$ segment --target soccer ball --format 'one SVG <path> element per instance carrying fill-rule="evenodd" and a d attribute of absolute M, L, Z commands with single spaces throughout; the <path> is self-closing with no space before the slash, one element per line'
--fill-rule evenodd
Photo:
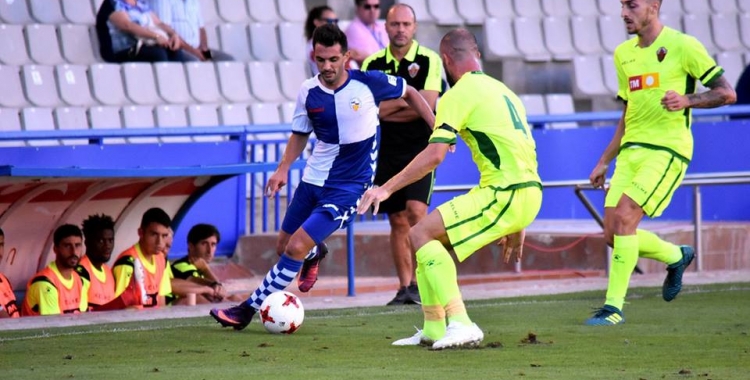
<path fill-rule="evenodd" d="M 299 298 L 290 292 L 280 291 L 271 294 L 265 299 L 260 308 L 259 313 L 262 324 L 269 333 L 276 334 L 292 334 L 302 325 L 304 318 L 304 308 Z"/>

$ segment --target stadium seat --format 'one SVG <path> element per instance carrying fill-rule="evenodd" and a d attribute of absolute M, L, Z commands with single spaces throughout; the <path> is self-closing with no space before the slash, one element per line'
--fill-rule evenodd
<path fill-rule="evenodd" d="M 221 50 L 221 46 L 220 41 L 217 30 L 217 25 L 205 25 L 204 28 L 206 35 L 208 46 L 211 49 Z"/>
<path fill-rule="evenodd" d="M 281 124 L 282 122 L 279 111 L 279 105 L 275 103 L 255 103 L 250 105 L 250 112 L 252 116 L 253 125 L 258 125 Z M 270 149 L 264 154 L 263 149 L 255 149 L 255 162 L 273 162 L 277 160 L 283 152 L 283 146 L 279 147 L 279 155 L 276 154 L 276 149 Z M 277 133 L 259 133 L 254 135 L 257 140 L 283 140 L 287 138 L 286 134 L 279 132 Z"/>
<path fill-rule="evenodd" d="M 547 50 L 551 53 L 554 60 L 563 61 L 569 61 L 577 54 L 573 45 L 569 19 L 565 16 L 549 16 L 542 19 L 542 24 L 544 35 L 544 39 Z"/>
<path fill-rule="evenodd" d="M 64 18 L 70 23 L 92 25 L 95 23 L 95 16 L 91 5 L 87 1 L 77 0 L 61 0 L 61 7 Z"/>
<path fill-rule="evenodd" d="M 88 67 L 80 65 L 71 65 L 65 64 L 55 66 L 55 76 L 57 81 L 57 85 L 62 101 L 71 106 L 90 106 L 95 104 L 90 92 L 90 86 L 86 71 Z"/>
<path fill-rule="evenodd" d="M 5 132 L 21 132 L 21 126 L 19 109 L 15 108 L 0 108 L 0 133 Z M 21 140 L 5 141 L 0 140 L 0 147 L 11 147 L 26 146 L 25 142 Z"/>
<path fill-rule="evenodd" d="M 91 129 L 121 129 L 122 127 L 120 108 L 107 106 L 98 106 L 89 108 L 87 112 L 89 123 Z M 113 143 L 122 144 L 127 142 L 122 138 L 106 138 L 102 140 L 106 143 Z"/>
<path fill-rule="evenodd" d="M 683 10 L 684 8 L 685 13 L 690 14 L 696 14 L 707 15 L 711 13 L 710 5 L 708 0 L 682 0 Z"/>
<path fill-rule="evenodd" d="M 218 33 L 221 49 L 225 52 L 231 55 L 238 61 L 249 61 L 253 59 L 250 53 L 247 31 L 247 24 L 220 24 L 218 28 Z"/>
<path fill-rule="evenodd" d="M 512 23 L 510 18 L 489 18 L 485 21 L 484 34 L 484 40 L 485 46 L 484 51 L 485 55 L 484 58 L 489 61 L 499 61 L 506 58 L 514 58 L 522 56 L 515 46 Z"/>
<path fill-rule="evenodd" d="M 285 98 L 291 101 L 296 101 L 300 89 L 300 85 L 308 78 L 307 72 L 308 68 L 306 62 L 302 61 L 283 61 L 278 63 L 278 69 L 281 91 Z"/>
<path fill-rule="evenodd" d="M 603 55 L 601 58 L 601 68 L 604 80 L 605 86 L 608 92 L 612 97 L 616 97 L 618 92 L 619 86 L 616 69 L 614 65 L 613 56 L 611 55 Z"/>
<path fill-rule="evenodd" d="M 567 1 L 551 0 L 541 0 L 541 7 L 543 12 L 548 16 L 563 17 L 568 17 L 572 15 L 571 10 Z"/>
<path fill-rule="evenodd" d="M 86 112 L 86 108 L 80 107 L 62 107 L 54 109 L 53 114 L 56 129 L 61 130 L 85 130 L 89 129 Z M 84 145 L 88 144 L 88 139 L 62 139 L 61 141 L 63 145 Z"/>
<path fill-rule="evenodd" d="M 219 103 L 223 101 L 219 90 L 218 81 L 214 64 L 209 62 L 191 62 L 185 64 L 185 68 L 187 75 L 187 82 L 190 93 L 194 99 L 201 103 Z"/>
<path fill-rule="evenodd" d="M 275 0 L 246 0 L 247 7 L 250 19 L 255 22 L 272 23 L 276 23 L 280 21 L 280 18 L 276 9 Z M 304 12 L 305 7 L 302 3 L 302 11 Z M 291 0 L 286 0 L 285 3 L 291 3 Z M 291 4 L 285 4 L 285 7 L 289 7 Z M 303 18 L 302 22 L 304 22 Z"/>
<path fill-rule="evenodd" d="M 176 62 L 161 62 L 152 64 L 155 72 L 157 87 L 159 95 L 162 99 L 169 103 L 178 104 L 185 104 L 193 101 L 189 91 L 184 67 L 182 63 Z"/>
<path fill-rule="evenodd" d="M 30 24 L 34 22 L 29 13 L 26 0 L 12 1 L 4 0 L 0 2 L 0 22 L 10 24 Z"/>
<path fill-rule="evenodd" d="M 295 108 L 296 108 L 296 102 L 285 102 L 281 104 L 280 109 L 281 107 L 282 121 L 284 123 L 291 124 L 293 120 Z"/>
<path fill-rule="evenodd" d="M 597 0 L 597 6 L 600 14 L 610 16 L 614 18 L 620 18 L 621 12 L 621 5 L 616 2 L 609 0 Z"/>
<path fill-rule="evenodd" d="M 715 54 L 718 50 L 712 37 L 710 22 L 710 15 L 706 13 L 707 14 L 686 14 L 683 18 L 683 25 L 685 29 L 685 33 L 695 37 L 705 46 L 709 54 Z"/>
<path fill-rule="evenodd" d="M 217 112 L 217 105 L 190 105 L 187 109 L 188 124 L 192 127 L 215 127 L 219 126 L 219 120 Z M 227 140 L 221 136 L 193 136 L 193 140 L 197 142 L 214 142 Z"/>
<path fill-rule="evenodd" d="M 484 0 L 484 4 L 488 17 L 503 19 L 511 19 L 516 17 L 512 2 L 507 0 L 506 1 L 488 0 Z"/>
<path fill-rule="evenodd" d="M 577 98 L 585 98 L 603 95 L 609 93 L 605 86 L 599 56 L 589 55 L 579 55 L 574 58 L 573 63 L 573 89 Z"/>
<path fill-rule="evenodd" d="M 682 14 L 674 13 L 666 13 L 662 12 L 659 16 L 660 20 L 662 24 L 671 28 L 679 31 L 683 31 L 684 29 L 682 25 Z"/>
<path fill-rule="evenodd" d="M 682 8 L 682 4 L 680 0 L 675 0 L 671 1 L 663 1 L 660 10 L 660 15 L 665 13 L 669 14 L 673 14 L 681 16 L 684 12 Z"/>
<path fill-rule="evenodd" d="M 135 63 L 134 62 L 121 64 L 122 76 L 127 97 L 134 103 L 140 105 L 152 105 L 161 103 L 161 99 L 158 94 L 152 67 L 151 63 Z"/>
<path fill-rule="evenodd" d="M 306 42 L 304 36 L 304 26 L 302 23 L 288 22 L 283 22 L 278 25 L 278 31 L 283 58 L 290 60 L 299 60 L 304 61 L 307 59 L 306 52 Z"/>
<path fill-rule="evenodd" d="M 124 128 L 130 128 L 134 129 L 139 128 L 154 128 L 155 126 L 153 111 L 153 107 L 149 106 L 126 106 L 121 109 L 122 124 Z M 130 137 L 126 140 L 131 143 L 158 143 L 159 141 L 157 137 Z"/>
<path fill-rule="evenodd" d="M 571 11 L 573 15 L 582 16 L 598 16 L 599 12 L 596 0 L 569 0 Z"/>
<path fill-rule="evenodd" d="M 624 25 L 619 15 L 617 16 L 604 15 L 599 17 L 599 29 L 601 37 L 602 46 L 609 54 L 613 53 L 617 46 L 628 39 L 628 35 Z"/>
<path fill-rule="evenodd" d="M 62 24 L 58 26 L 58 35 L 60 39 L 60 43 L 63 57 L 67 62 L 74 64 L 90 65 L 97 61 L 91 41 L 88 26 L 84 25 L 66 24 Z"/>
<path fill-rule="evenodd" d="M 249 28 L 251 51 L 252 56 L 258 60 L 263 61 L 277 61 L 281 60 L 281 55 L 279 49 L 279 45 L 276 30 L 276 24 L 266 23 L 250 23 Z"/>
<path fill-rule="evenodd" d="M 734 0 L 709 0 L 711 8 L 714 13 L 737 13 L 738 11 L 737 2 Z"/>
<path fill-rule="evenodd" d="M 263 102 L 278 102 L 284 100 L 279 88 L 279 80 L 278 80 L 275 66 L 273 62 L 262 62 L 256 61 L 254 62 L 249 62 L 247 66 L 250 88 L 252 93 L 255 98 Z"/>
<path fill-rule="evenodd" d="M 95 14 L 97 12 L 104 0 L 91 0 L 92 8 Z"/>
<path fill-rule="evenodd" d="M 575 16 L 571 18 L 571 27 L 573 39 L 573 44 L 577 51 L 583 55 L 597 55 L 603 53 L 604 51 L 601 45 L 598 28 L 596 22 L 596 17 L 592 16 Z"/>
<path fill-rule="evenodd" d="M 30 63 L 26 48 L 26 44 L 24 40 L 23 27 L 19 25 L 12 25 L 0 24 L 0 46 L 3 46 L 0 50 L 0 63 L 11 65 L 21 65 Z M 6 2 L 0 1 L 0 5 Z"/>
<path fill-rule="evenodd" d="M 483 25 L 485 20 L 488 16 L 484 8 L 484 0 L 461 0 L 456 2 L 457 11 L 459 15 L 467 25 Z"/>
<path fill-rule="evenodd" d="M 28 107 L 22 109 L 20 114 L 22 126 L 25 131 L 54 131 L 55 125 L 52 114 L 52 109 L 44 107 Z M 28 140 L 28 144 L 31 146 L 53 146 L 60 145 L 60 141 L 55 139 L 48 140 Z"/>
<path fill-rule="evenodd" d="M 245 4 L 245 0 L 216 0 L 217 7 L 219 16 L 226 22 L 231 23 L 245 23 L 249 21 L 249 16 L 248 16 Z"/>
<path fill-rule="evenodd" d="M 547 106 L 548 114 L 552 115 L 561 114 L 570 114 L 575 113 L 572 96 L 569 94 L 545 94 L 545 101 Z M 558 123 L 553 123 L 549 124 L 548 128 L 560 129 L 567 128 L 575 128 L 578 126 L 576 122 L 560 122 Z"/>
<path fill-rule="evenodd" d="M 216 4 L 216 0 L 200 0 L 201 14 L 205 25 L 213 25 L 223 22 L 217 12 Z"/>
<path fill-rule="evenodd" d="M 55 107 L 61 105 L 56 86 L 53 71 L 53 66 L 39 65 L 25 65 L 21 67 L 21 72 L 24 88 L 24 92 L 29 102 L 35 106 L 40 107 Z"/>
<path fill-rule="evenodd" d="M 250 125 L 250 120 L 247 105 L 245 104 L 221 104 L 218 110 L 220 124 L 226 126 L 233 126 Z"/>
<path fill-rule="evenodd" d="M 438 25 L 460 25 L 463 23 L 463 19 L 459 15 L 456 9 L 455 1 L 450 0 L 427 0 L 427 6 L 428 10 Z"/>
<path fill-rule="evenodd" d="M 744 47 L 741 41 L 740 32 L 738 25 L 737 15 L 735 13 L 727 14 L 715 13 L 710 16 L 711 25 L 713 40 L 714 40 L 719 51 L 736 51 L 743 50 Z"/>
<path fill-rule="evenodd" d="M 535 18 L 539 18 L 543 16 L 540 0 L 513 0 L 513 6 L 515 13 L 519 16 L 524 17 Z"/>
<path fill-rule="evenodd" d="M 750 13 L 750 0 L 737 0 L 738 4 L 737 3 L 739 11 L 745 13 Z"/>
<path fill-rule="evenodd" d="M 526 61 L 548 61 L 552 58 L 544 45 L 543 33 L 539 18 L 523 17 L 516 17 L 513 22 L 514 35 L 516 39 L 515 44 L 518 49 Z"/>
<path fill-rule="evenodd" d="M 276 0 L 277 5 L 279 13 L 282 19 L 291 22 L 296 22 L 305 23 L 307 15 L 305 0 Z M 257 2 L 266 0 L 248 0 L 251 1 Z M 272 3 L 271 0 L 267 2 Z"/>
<path fill-rule="evenodd" d="M 230 102 L 235 103 L 249 103 L 253 100 L 248 83 L 244 64 L 239 62 L 218 62 L 216 65 L 219 82 L 219 87 L 223 96 Z"/>
<path fill-rule="evenodd" d="M 742 53 L 733 51 L 729 52 L 723 52 L 716 55 L 716 61 L 724 70 L 724 76 L 731 85 L 735 86 L 739 78 L 745 67 L 743 63 L 743 58 Z"/>
<path fill-rule="evenodd" d="M 407 4 L 413 8 L 416 14 L 416 18 L 419 23 L 426 22 L 435 22 L 435 19 L 432 15 L 428 9 L 427 0 L 398 0 L 395 2 Z M 354 6 L 352 9 L 353 15 L 356 10 Z M 354 5 L 352 1 L 347 1 Z M 340 19 L 343 16 L 339 15 Z M 352 19 L 354 18 L 352 15 Z"/>
<path fill-rule="evenodd" d="M 59 0 L 27 0 L 32 18 L 39 23 L 46 24 L 58 24 L 66 22 Z"/>
<path fill-rule="evenodd" d="M 539 94 L 525 94 L 521 95 L 518 95 L 523 104 L 527 115 L 543 115 L 547 114 L 546 106 L 543 95 Z"/>
<path fill-rule="evenodd" d="M 96 100 L 104 105 L 112 105 L 117 106 L 130 103 L 125 95 L 123 83 L 120 72 L 122 67 L 118 64 L 94 64 L 89 67 L 88 73 L 93 95 Z"/>
<path fill-rule="evenodd" d="M 48 24 L 31 24 L 25 26 L 25 34 L 26 34 L 29 57 L 38 64 L 53 65 L 63 63 L 63 59 L 61 55 L 54 25 Z"/>
<path fill-rule="evenodd" d="M 750 13 L 744 13 L 739 15 L 739 19 L 740 35 L 741 40 L 747 49 L 750 49 Z M 746 62 L 746 64 L 750 65 L 750 62 Z"/>
<path fill-rule="evenodd" d="M 6 107 L 19 108 L 29 105 L 24 95 L 22 83 L 20 75 L 20 67 L 8 65 L 0 65 L 0 83 L 2 83 L 2 91 L 0 91 L 0 107 Z"/>
<path fill-rule="evenodd" d="M 181 105 L 160 105 L 154 108 L 154 117 L 156 126 L 160 128 L 181 128 L 188 127 L 188 122 L 185 107 Z M 172 136 L 168 137 L 161 137 L 160 140 L 166 143 L 180 143 L 191 142 L 192 140 L 190 136 Z"/>

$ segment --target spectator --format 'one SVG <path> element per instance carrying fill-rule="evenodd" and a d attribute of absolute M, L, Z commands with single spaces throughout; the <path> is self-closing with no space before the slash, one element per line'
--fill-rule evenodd
<path fill-rule="evenodd" d="M 307 41 L 307 55 L 309 59 L 308 63 L 311 71 L 312 75 L 317 75 L 319 72 L 314 57 L 313 52 L 312 37 L 314 29 L 319 26 L 327 24 L 338 24 L 338 19 L 335 12 L 327 5 L 313 7 L 308 14 L 305 26 L 305 37 Z"/>
<path fill-rule="evenodd" d="M 208 60 L 219 61 L 230 61 L 234 58 L 225 52 L 209 49 L 207 37 L 201 12 L 200 0 L 150 0 L 151 7 L 161 21 L 163 23 L 170 26 L 177 34 L 181 40 L 181 44 L 182 48 L 185 52 L 184 57 L 186 61 L 204 61 Z"/>
<path fill-rule="evenodd" d="M 83 247 L 83 235 L 81 230 L 77 225 L 65 224 L 56 229 L 53 235 L 55 260 L 42 270 L 36 273 L 28 283 L 26 295 L 22 305 L 22 315 L 27 316 L 67 314 L 84 312 L 88 310 L 88 293 L 89 283 L 80 276 L 75 270 L 82 255 Z"/>
<path fill-rule="evenodd" d="M 388 36 L 383 23 L 378 22 L 380 11 L 380 4 L 379 0 L 355 0 L 356 10 L 356 17 L 349 25 L 346 30 L 349 46 L 353 60 L 360 66 L 367 57 L 386 47 L 389 41 Z"/>
<path fill-rule="evenodd" d="M 433 110 L 441 88 L 442 61 L 437 53 L 421 45 L 413 39 L 417 26 L 414 10 L 407 4 L 396 4 L 387 12 L 386 27 L 389 38 L 389 46 L 365 59 L 362 70 L 378 70 L 390 75 L 399 76 L 420 92 Z M 414 272 L 415 266 L 409 240 L 409 230 L 426 216 L 434 182 L 434 172 L 430 172 L 422 178 L 398 191 L 380 205 L 379 209 L 388 214 L 391 229 L 390 236 L 391 250 L 400 284 L 398 293 L 387 305 L 422 304 Z M 381 102 L 379 115 L 381 128 L 380 150 L 374 184 L 380 186 L 401 171 L 427 146 L 433 129 L 402 99 Z"/>
<path fill-rule="evenodd" d="M 215 226 L 208 224 L 196 224 L 188 233 L 188 255 L 171 263 L 171 268 L 173 275 L 172 284 L 174 299 L 172 304 L 201 304 L 221 302 L 227 298 L 227 294 L 218 278 L 211 269 L 209 264 L 213 260 L 217 246 L 220 240 L 220 234 Z M 194 301 L 187 295 L 196 294 Z M 237 303 L 243 299 L 231 299 Z"/>
<path fill-rule="evenodd" d="M 0 272 L 0 318 L 18 318 L 20 315 L 16 302 L 16 298 L 9 280 Z M 0 262 L 4 256 L 4 252 L 5 240 L 4 231 L 0 228 Z"/>
<path fill-rule="evenodd" d="M 165 24 L 152 12 L 148 3 L 143 0 L 106 0 L 113 1 L 113 10 L 107 21 L 112 47 L 114 62 L 150 62 L 173 61 L 186 61 L 185 55 L 181 49 L 181 39 L 172 28 Z"/>
<path fill-rule="evenodd" d="M 138 279 L 142 274 L 142 287 L 145 291 L 144 307 L 153 307 L 166 305 L 165 297 L 171 293 L 170 279 L 172 275 L 166 260 L 166 248 L 167 242 L 170 237 L 171 219 L 161 208 L 151 208 L 143 214 L 138 232 L 139 241 L 118 256 L 113 269 L 116 285 L 116 296 L 121 295 L 131 282 L 133 275 L 141 283 Z"/>

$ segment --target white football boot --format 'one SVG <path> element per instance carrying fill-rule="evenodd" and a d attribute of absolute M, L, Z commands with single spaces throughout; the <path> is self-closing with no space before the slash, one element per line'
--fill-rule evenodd
<path fill-rule="evenodd" d="M 432 344 L 432 350 L 440 350 L 448 348 L 470 348 L 477 347 L 483 339 L 484 335 L 480 328 L 474 323 L 470 326 L 457 322 L 451 322 L 447 327 L 445 336 Z"/>
<path fill-rule="evenodd" d="M 410 337 L 397 340 L 392 343 L 392 345 L 397 346 L 432 346 L 434 343 L 434 341 L 423 334 L 422 330 L 415 327 L 417 331 L 414 335 Z"/>

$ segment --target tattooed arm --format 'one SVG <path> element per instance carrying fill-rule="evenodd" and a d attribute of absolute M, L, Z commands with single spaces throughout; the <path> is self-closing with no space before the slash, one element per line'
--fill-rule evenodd
<path fill-rule="evenodd" d="M 724 76 L 721 76 L 707 84 L 710 90 L 706 92 L 697 94 L 681 95 L 671 90 L 667 92 L 661 101 L 663 107 L 670 111 L 679 111 L 686 108 L 714 108 L 725 105 L 736 103 L 736 93 Z"/>

